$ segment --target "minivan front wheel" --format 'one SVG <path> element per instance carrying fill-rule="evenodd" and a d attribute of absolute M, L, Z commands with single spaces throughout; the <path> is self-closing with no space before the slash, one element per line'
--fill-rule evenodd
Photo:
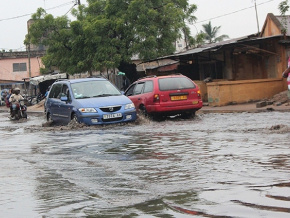
<path fill-rule="evenodd" d="M 71 121 L 73 121 L 75 123 L 79 123 L 77 116 L 74 112 L 71 117 Z"/>

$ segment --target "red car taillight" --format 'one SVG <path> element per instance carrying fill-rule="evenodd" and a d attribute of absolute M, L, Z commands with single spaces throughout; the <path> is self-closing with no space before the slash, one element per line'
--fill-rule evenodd
<path fill-rule="evenodd" d="M 160 99 L 158 94 L 155 94 L 153 100 L 153 102 L 160 102 Z"/>
<path fill-rule="evenodd" d="M 199 89 L 197 92 L 198 97 L 201 98 L 201 93 Z"/>

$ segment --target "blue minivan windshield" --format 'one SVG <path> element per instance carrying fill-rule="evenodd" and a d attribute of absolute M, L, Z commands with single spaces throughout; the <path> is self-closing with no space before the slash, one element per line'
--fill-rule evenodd
<path fill-rule="evenodd" d="M 73 91 L 74 98 L 78 99 L 89 98 L 97 97 L 116 96 L 121 95 L 120 91 L 113 85 L 108 81 L 102 80 L 96 81 L 98 80 L 93 80 L 95 81 L 88 81 L 75 83 L 71 84 L 72 91 Z"/>

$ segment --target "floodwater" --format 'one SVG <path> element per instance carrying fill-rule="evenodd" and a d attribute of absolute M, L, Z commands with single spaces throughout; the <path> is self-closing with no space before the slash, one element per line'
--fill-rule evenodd
<path fill-rule="evenodd" d="M 290 126 L 289 122 L 290 112 L 236 113 L 214 114 L 200 114 L 191 120 L 171 119 L 161 122 L 152 121 L 141 118 L 134 124 L 105 126 L 101 127 L 43 126 L 44 120 L 43 116 L 30 115 L 27 121 L 10 121 L 3 111 L 0 115 L 0 217 L 142 217 L 264 217 L 290 217 Z"/>

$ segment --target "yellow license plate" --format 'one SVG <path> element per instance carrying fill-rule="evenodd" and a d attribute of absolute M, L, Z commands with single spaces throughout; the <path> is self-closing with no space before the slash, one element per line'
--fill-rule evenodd
<path fill-rule="evenodd" d="M 187 100 L 187 95 L 182 95 L 180 96 L 171 96 L 171 100 L 174 101 L 183 100 Z"/>

